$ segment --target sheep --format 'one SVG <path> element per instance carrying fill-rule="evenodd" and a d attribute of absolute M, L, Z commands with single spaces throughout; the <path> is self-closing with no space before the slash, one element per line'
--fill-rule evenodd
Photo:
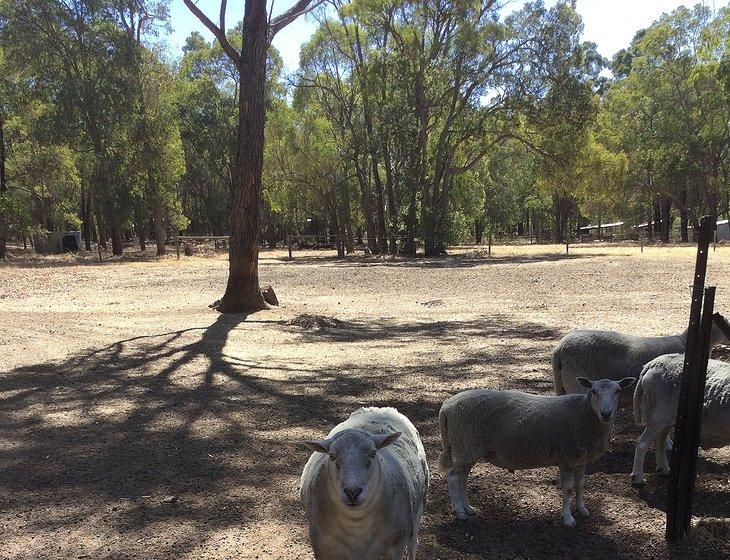
<path fill-rule="evenodd" d="M 418 544 L 418 534 L 429 482 L 429 472 L 424 449 L 418 431 L 408 419 L 393 408 L 370 407 L 357 410 L 345 421 L 333 428 L 325 439 L 304 442 L 313 451 L 302 473 L 300 485 L 300 497 L 307 514 L 310 538 L 317 560 L 370 560 L 374 559 L 401 560 L 406 550 L 408 560 L 415 560 Z"/>
<path fill-rule="evenodd" d="M 645 485 L 643 473 L 645 457 L 651 441 L 655 442 L 657 470 L 660 475 L 668 476 L 670 470 L 666 452 L 666 439 L 675 422 L 679 400 L 679 394 L 684 363 L 684 354 L 670 354 L 658 357 L 647 364 L 641 373 L 634 392 L 634 412 L 636 423 L 640 426 L 647 426 L 636 442 L 633 468 L 631 476 L 631 484 L 638 487 Z M 730 363 L 710 359 L 708 364 L 700 438 L 700 442 L 703 449 L 730 445 Z"/>
<path fill-rule="evenodd" d="M 560 340 L 552 353 L 552 364 L 556 395 L 586 392 L 576 381 L 579 376 L 595 379 L 606 378 L 616 380 L 628 376 L 637 377 L 646 363 L 661 355 L 685 351 L 687 331 L 677 335 L 658 337 L 639 337 L 611 331 L 572 331 Z M 721 314 L 715 313 L 713 322 L 712 345 L 730 343 L 730 326 Z M 619 401 L 619 408 L 630 408 L 632 404 L 630 393 L 623 393 Z"/>
<path fill-rule="evenodd" d="M 467 501 L 467 480 L 470 470 L 480 459 L 510 471 L 555 466 L 560 468 L 563 501 L 561 515 L 564 525 L 572 527 L 577 524 L 569 509 L 574 477 L 576 489 L 576 505 L 578 513 L 585 517 L 589 516 L 583 497 L 586 464 L 600 458 L 606 450 L 610 439 L 620 393 L 635 383 L 635 378 L 629 377 L 616 381 L 606 379 L 595 381 L 582 377 L 577 381 L 588 390 L 586 395 L 545 396 L 513 391 L 478 389 L 461 392 L 446 400 L 440 410 L 439 419 L 443 448 L 438 460 L 439 468 L 446 475 L 454 513 L 460 519 L 466 519 L 476 513 Z"/>

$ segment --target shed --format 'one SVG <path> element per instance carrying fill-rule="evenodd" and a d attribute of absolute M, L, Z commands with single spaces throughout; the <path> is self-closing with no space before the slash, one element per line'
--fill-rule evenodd
<path fill-rule="evenodd" d="M 47 251 L 51 253 L 78 252 L 82 246 L 81 235 L 81 231 L 53 231 L 48 232 L 47 241 L 48 239 Z"/>
<path fill-rule="evenodd" d="M 598 234 L 602 233 L 602 230 L 606 232 L 606 233 L 610 233 L 613 229 L 624 225 L 624 221 L 620 221 L 611 223 L 591 225 L 580 227 L 579 230 L 582 233 L 591 233 L 591 230 L 595 230 Z"/>
<path fill-rule="evenodd" d="M 715 237 L 716 241 L 730 241 L 730 224 L 728 219 L 723 220 L 716 221 L 716 228 Z"/>

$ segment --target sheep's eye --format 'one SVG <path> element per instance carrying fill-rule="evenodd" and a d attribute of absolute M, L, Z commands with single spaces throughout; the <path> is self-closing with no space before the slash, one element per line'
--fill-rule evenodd
<path fill-rule="evenodd" d="M 336 457 L 334 453 L 330 453 L 329 456 L 329 457 L 332 461 L 336 461 Z"/>
<path fill-rule="evenodd" d="M 369 456 L 371 459 L 376 457 L 376 450 L 372 450 L 371 452 L 370 450 Z"/>

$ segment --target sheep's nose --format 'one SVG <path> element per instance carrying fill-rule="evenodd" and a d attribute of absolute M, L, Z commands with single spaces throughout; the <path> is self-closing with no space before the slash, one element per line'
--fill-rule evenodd
<path fill-rule="evenodd" d="M 362 492 L 362 487 L 358 486 L 348 486 L 343 489 L 345 493 L 348 497 L 353 504 L 357 498 Z"/>
<path fill-rule="evenodd" d="M 609 421 L 611 419 L 613 412 L 611 411 L 602 411 L 601 414 L 603 418 L 605 421 Z"/>

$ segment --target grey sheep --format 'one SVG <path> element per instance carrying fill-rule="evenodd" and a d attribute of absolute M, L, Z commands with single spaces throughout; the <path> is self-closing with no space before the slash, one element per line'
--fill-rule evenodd
<path fill-rule="evenodd" d="M 439 459 L 439 469 L 446 474 L 453 508 L 457 518 L 464 519 L 475 514 L 475 510 L 469 505 L 467 495 L 467 478 L 473 466 L 483 460 L 510 471 L 555 466 L 560 468 L 563 502 L 561 516 L 565 526 L 575 526 L 576 522 L 569 509 L 574 478 L 576 489 L 576 506 L 580 515 L 589 516 L 583 497 L 585 465 L 600 458 L 606 451 L 611 435 L 620 393 L 634 383 L 635 378 L 627 377 L 617 382 L 609 379 L 594 381 L 584 378 L 577 379 L 588 391 L 586 395 L 545 396 L 513 391 L 478 389 L 461 392 L 447 399 L 441 407 L 439 418 L 443 449 Z"/>
<path fill-rule="evenodd" d="M 428 490 L 429 473 L 424 449 L 417 430 L 409 420 L 395 409 L 370 407 L 356 410 L 349 418 L 332 429 L 325 439 L 306 442 L 307 446 L 314 451 L 303 470 L 300 486 L 300 497 L 307 514 L 310 538 L 317 560 L 401 560 L 405 551 L 409 560 L 415 560 L 418 544 L 418 532 Z"/>
<path fill-rule="evenodd" d="M 560 395 L 586 392 L 577 381 L 577 377 L 586 377 L 590 379 L 606 378 L 616 380 L 629 376 L 638 377 L 645 364 L 661 355 L 685 351 L 687 331 L 677 335 L 654 337 L 640 337 L 609 331 L 576 330 L 569 333 L 559 341 L 552 354 L 552 365 L 556 395 Z M 730 328 L 722 315 L 716 313 L 713 320 L 712 345 L 730 343 Z M 619 408 L 631 408 L 631 393 L 622 394 L 619 404 Z"/>
<path fill-rule="evenodd" d="M 643 469 L 647 451 L 651 443 L 655 443 L 657 470 L 661 475 L 668 475 L 670 470 L 666 452 L 666 439 L 675 422 L 679 400 L 679 393 L 684 363 L 684 354 L 669 354 L 657 358 L 647 364 L 641 373 L 634 392 L 634 413 L 637 425 L 646 427 L 636 442 L 634 461 L 631 479 L 633 485 L 642 487 L 645 483 Z M 710 359 L 708 364 L 700 438 L 700 442 L 703 449 L 730 445 L 730 363 Z"/>

